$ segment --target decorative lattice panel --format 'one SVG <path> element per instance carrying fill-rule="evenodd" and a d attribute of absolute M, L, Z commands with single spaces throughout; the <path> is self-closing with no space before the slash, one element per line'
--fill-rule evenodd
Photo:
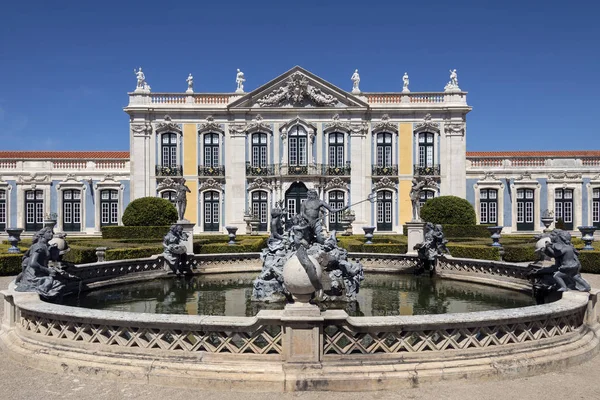
<path fill-rule="evenodd" d="M 458 259 L 442 259 L 438 261 L 437 269 L 441 271 L 457 272 L 477 274 L 482 274 L 528 280 L 528 274 L 531 270 L 527 267 L 522 267 L 505 263 L 487 263 L 479 261 L 474 261 Z"/>
<path fill-rule="evenodd" d="M 159 328 L 145 328 L 130 326 L 119 326 L 56 320 L 23 313 L 20 320 L 20 327 L 29 332 L 51 338 L 129 348 L 156 349 L 191 352 L 227 353 L 238 354 L 281 354 L 282 328 L 277 325 L 268 325 L 260 326 L 250 332 L 235 332 L 223 330 L 208 331 Z"/>
<path fill-rule="evenodd" d="M 584 311 L 582 310 L 572 315 L 520 323 L 458 328 L 426 330 L 403 330 L 388 332 L 358 332 L 346 325 L 329 325 L 324 328 L 324 354 L 339 354 L 337 355 L 388 353 L 463 350 L 471 348 L 483 348 L 493 346 L 501 346 L 543 340 L 567 334 L 576 331 L 582 326 Z"/>

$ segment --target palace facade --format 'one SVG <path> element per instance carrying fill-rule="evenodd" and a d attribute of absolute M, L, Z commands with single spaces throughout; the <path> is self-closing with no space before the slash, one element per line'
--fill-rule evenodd
<path fill-rule="evenodd" d="M 123 210 L 130 200 L 146 196 L 158 196 L 174 201 L 175 185 L 183 179 L 189 190 L 185 217 L 196 224 L 194 233 L 225 232 L 225 226 L 237 226 L 243 233 L 246 227 L 245 216 L 257 216 L 259 231 L 269 231 L 270 208 L 282 201 L 291 214 L 297 213 L 308 189 L 316 189 L 323 200 L 337 208 L 353 204 L 355 233 L 362 233 L 362 226 L 375 226 L 378 232 L 402 232 L 402 225 L 411 219 L 410 187 L 414 177 L 427 177 L 428 189 L 422 193 L 422 202 L 439 195 L 454 195 L 466 198 L 474 205 L 480 222 L 504 225 L 507 231 L 541 231 L 540 212 L 550 208 L 570 227 L 598 223 L 600 195 L 600 152 L 466 153 L 467 114 L 471 111 L 466 92 L 459 90 L 455 71 L 443 92 L 409 92 L 406 74 L 402 92 L 374 93 L 359 91 L 357 75 L 350 93 L 297 66 L 247 94 L 243 92 L 243 75 L 238 74 L 238 91 L 231 93 L 193 93 L 193 77 L 188 78 L 188 90 L 183 93 L 152 93 L 140 69 L 136 91 L 129 93 L 129 103 L 123 110 L 129 115 L 130 152 L 93 151 L 89 152 L 32 152 L 0 151 L 0 231 L 9 226 L 23 227 L 28 233 L 40 228 L 47 213 L 57 213 L 58 229 L 81 234 L 99 234 L 102 226 L 120 224 Z M 327 215 L 329 230 L 341 228 L 340 213 Z M 364 201 L 372 193 L 376 201 Z"/>

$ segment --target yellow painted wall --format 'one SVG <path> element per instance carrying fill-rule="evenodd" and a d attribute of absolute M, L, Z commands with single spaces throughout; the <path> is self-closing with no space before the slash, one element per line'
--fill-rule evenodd
<path fill-rule="evenodd" d="M 399 126 L 399 172 L 400 175 L 408 175 L 412 176 L 413 172 L 413 127 L 412 123 L 400 123 Z M 410 192 L 412 184 L 411 179 L 401 179 L 399 182 L 398 196 L 399 194 L 399 208 L 398 212 L 400 226 L 412 219 L 412 207 L 410 199 Z"/>
<path fill-rule="evenodd" d="M 196 124 L 183 124 L 183 172 L 184 176 L 191 176 L 196 177 L 198 174 L 197 170 L 198 166 L 197 158 L 198 136 Z M 193 222 L 197 222 L 198 192 L 198 184 L 197 179 L 187 179 L 186 184 L 192 193 L 187 193 L 187 206 L 185 214 L 185 218 Z"/>

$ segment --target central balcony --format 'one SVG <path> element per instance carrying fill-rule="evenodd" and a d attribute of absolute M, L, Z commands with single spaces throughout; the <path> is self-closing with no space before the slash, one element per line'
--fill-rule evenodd
<path fill-rule="evenodd" d="M 414 176 L 439 176 L 440 174 L 440 166 L 441 165 L 437 164 L 426 166 L 422 166 L 418 164 L 414 164 Z"/>
<path fill-rule="evenodd" d="M 253 166 L 250 162 L 246 162 L 246 176 L 273 176 L 275 175 L 276 165 L 270 164 L 272 165 L 257 166 Z"/>
<path fill-rule="evenodd" d="M 350 162 L 347 162 L 343 165 L 334 166 L 328 165 L 323 165 L 323 175 L 328 176 L 350 176 L 351 170 L 351 166 Z"/>
<path fill-rule="evenodd" d="M 391 165 L 382 166 L 380 165 L 372 165 L 372 176 L 394 176 L 398 175 L 398 166 L 397 164 L 393 164 Z"/>
<path fill-rule="evenodd" d="M 198 176 L 201 177 L 224 177 L 225 175 L 225 167 L 222 165 L 217 165 L 213 166 L 198 166 Z"/>
<path fill-rule="evenodd" d="M 169 166 L 157 165 L 155 171 L 155 175 L 158 176 L 174 176 L 178 177 L 183 175 L 183 170 L 182 166 L 172 165 L 174 166 Z"/>
<path fill-rule="evenodd" d="M 270 176 L 350 176 L 351 168 L 350 162 L 347 162 L 342 165 L 336 166 L 332 165 L 320 164 L 296 165 L 292 165 L 272 164 L 264 166 L 255 166 L 247 162 L 246 165 L 246 176 L 250 177 L 257 176 L 261 176 L 265 177 Z"/>

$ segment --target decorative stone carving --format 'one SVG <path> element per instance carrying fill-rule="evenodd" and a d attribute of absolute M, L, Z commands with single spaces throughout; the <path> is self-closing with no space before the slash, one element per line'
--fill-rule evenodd
<path fill-rule="evenodd" d="M 461 122 L 455 123 L 448 122 L 444 124 L 444 129 L 447 137 L 448 136 L 464 136 L 465 129 L 465 125 L 464 122 Z"/>
<path fill-rule="evenodd" d="M 324 124 L 324 131 L 340 131 L 349 132 L 351 129 L 351 124 L 348 122 L 344 122 L 340 120 L 340 118 L 339 114 L 335 114 L 332 118 L 332 122 L 329 122 Z"/>
<path fill-rule="evenodd" d="M 151 90 L 150 85 L 146 82 L 145 78 L 145 74 L 143 72 L 141 67 L 136 71 L 134 68 L 134 74 L 136 75 L 137 83 L 136 88 L 134 92 L 149 93 L 150 93 Z"/>
<path fill-rule="evenodd" d="M 184 230 L 182 225 L 176 224 L 171 226 L 169 232 L 164 236 L 163 243 L 164 252 L 162 254 L 165 260 L 165 268 L 166 270 L 170 269 L 174 274 L 191 274 L 192 272 L 187 262 L 187 254 L 188 250 L 184 243 L 188 240 L 188 234 Z"/>
<path fill-rule="evenodd" d="M 168 177 L 159 182 L 157 186 L 157 191 L 159 192 L 165 190 L 176 190 L 176 189 L 179 184 L 178 180 L 175 180 L 169 177 Z"/>
<path fill-rule="evenodd" d="M 17 178 L 17 183 L 23 184 L 25 183 L 29 183 L 33 184 L 38 183 L 45 183 L 49 182 L 49 175 L 42 175 L 38 176 L 36 172 L 32 172 L 29 176 L 18 175 Z"/>
<path fill-rule="evenodd" d="M 418 257 L 423 263 L 422 269 L 415 271 L 418 273 L 427 270 L 431 277 L 434 273 L 438 258 L 443 256 L 445 254 L 449 254 L 449 251 L 445 245 L 449 242 L 444 236 L 441 224 L 434 225 L 428 221 L 425 226 L 424 241 L 414 246 L 414 249 L 418 251 Z"/>
<path fill-rule="evenodd" d="M 181 128 L 180 128 L 179 124 L 172 122 L 171 118 L 168 114 L 164 116 L 164 120 L 163 122 L 159 122 L 156 126 L 156 132 L 157 134 L 169 132 L 172 132 L 181 134 L 182 132 Z"/>
<path fill-rule="evenodd" d="M 450 74 L 450 81 L 446 84 L 445 88 L 445 92 L 459 92 L 461 91 L 458 85 L 457 69 L 449 70 Z"/>
<path fill-rule="evenodd" d="M 198 133 L 211 132 L 217 132 L 222 133 L 224 132 L 219 123 L 215 122 L 215 121 L 213 116 L 207 116 L 206 120 L 207 121 L 199 125 Z"/>
<path fill-rule="evenodd" d="M 236 81 L 237 87 L 235 93 L 244 93 L 244 87 L 245 77 L 243 72 L 238 68 L 237 71 L 236 77 Z"/>
<path fill-rule="evenodd" d="M 272 185 L 261 177 L 259 177 L 254 180 L 248 184 L 248 190 L 261 189 L 265 189 L 272 190 Z"/>
<path fill-rule="evenodd" d="M 403 88 L 402 92 L 405 93 L 410 93 L 409 86 L 409 77 L 407 73 L 408 72 L 405 72 L 403 78 Z"/>
<path fill-rule="evenodd" d="M 213 178 L 209 178 L 200 183 L 199 188 L 200 191 L 210 189 L 215 189 L 219 191 L 223 191 L 223 184 Z"/>
<path fill-rule="evenodd" d="M 397 133 L 398 132 L 398 128 L 397 124 L 390 121 L 389 118 L 389 114 L 385 114 L 381 116 L 381 121 L 378 122 L 373 124 L 372 131 L 374 133 L 385 131 L 386 132 L 393 132 Z"/>
<path fill-rule="evenodd" d="M 309 84 L 308 80 L 301 72 L 294 72 L 288 79 L 285 85 L 274 90 L 256 101 L 262 107 L 270 107 L 282 105 L 297 106 L 301 106 L 311 104 L 319 106 L 334 106 L 338 103 L 338 99 Z"/>
<path fill-rule="evenodd" d="M 396 181 L 388 177 L 382 177 L 384 178 L 380 179 L 374 183 L 373 188 L 374 186 L 374 190 L 377 190 L 387 188 L 395 190 L 397 190 L 398 185 Z"/>
<path fill-rule="evenodd" d="M 193 93 L 193 77 L 191 72 L 186 80 L 188 86 L 186 92 L 187 93 Z"/>
<path fill-rule="evenodd" d="M 348 190 L 348 183 L 339 177 L 335 177 L 331 179 L 326 182 L 325 186 L 325 190 L 329 190 L 331 189 L 338 188 Z"/>
<path fill-rule="evenodd" d="M 532 172 L 523 172 L 521 175 L 513 179 L 516 181 L 527 180 L 533 180 L 531 173 Z"/>
<path fill-rule="evenodd" d="M 351 78 L 351 80 L 353 83 L 352 93 L 355 94 L 360 94 L 361 92 L 359 88 L 360 78 L 360 76 L 358 72 L 358 69 L 356 69 Z"/>
<path fill-rule="evenodd" d="M 134 136 L 146 136 L 151 135 L 152 131 L 152 126 L 148 123 L 138 123 L 134 124 L 131 124 L 130 128 L 133 133 Z"/>
<path fill-rule="evenodd" d="M 572 180 L 581 179 L 583 175 L 579 173 L 569 174 L 565 172 L 560 172 L 558 173 L 550 173 L 549 176 L 550 179 L 556 179 L 560 180 L 565 179 L 574 179 Z"/>
<path fill-rule="evenodd" d="M 432 121 L 432 117 L 430 113 L 427 113 L 423 119 L 424 120 L 415 124 L 415 132 L 424 131 L 428 131 L 439 132 L 439 123 L 435 122 Z"/>
<path fill-rule="evenodd" d="M 271 125 L 267 123 L 264 122 L 262 116 L 258 113 L 251 123 L 246 124 L 244 131 L 247 133 L 251 133 L 260 131 L 264 132 L 268 132 L 270 133 L 272 132 Z"/>
<path fill-rule="evenodd" d="M 487 171 L 489 172 L 484 172 L 484 178 L 481 179 L 481 181 L 493 181 L 497 180 L 497 179 L 494 173 Z"/>

